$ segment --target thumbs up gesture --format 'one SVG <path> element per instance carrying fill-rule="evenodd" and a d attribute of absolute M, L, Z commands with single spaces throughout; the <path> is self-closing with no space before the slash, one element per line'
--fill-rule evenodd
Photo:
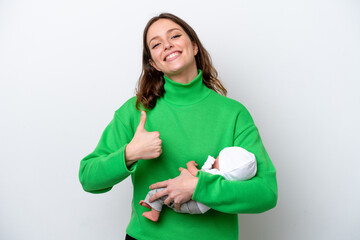
<path fill-rule="evenodd" d="M 150 132 L 146 131 L 145 125 L 147 118 L 145 111 L 141 111 L 141 115 L 140 122 L 137 128 L 133 138 L 126 148 L 126 160 L 134 162 L 140 159 L 151 159 L 159 157 L 162 152 L 161 145 L 162 142 L 160 138 L 160 134 L 158 131 Z"/>

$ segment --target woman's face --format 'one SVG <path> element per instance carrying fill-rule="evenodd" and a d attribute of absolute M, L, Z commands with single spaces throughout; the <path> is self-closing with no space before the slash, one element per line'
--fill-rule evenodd
<path fill-rule="evenodd" d="M 167 19 L 159 19 L 150 26 L 147 33 L 147 39 L 146 41 L 151 54 L 152 59 L 149 59 L 151 65 L 159 71 L 163 72 L 165 75 L 169 76 L 178 74 L 185 70 L 196 69 L 196 65 L 195 56 L 198 52 L 198 48 L 196 44 L 191 42 L 190 38 L 180 26 L 172 21 Z"/>

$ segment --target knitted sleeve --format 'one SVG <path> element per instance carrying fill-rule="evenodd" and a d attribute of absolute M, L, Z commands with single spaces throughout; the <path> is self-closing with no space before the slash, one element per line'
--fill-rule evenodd
<path fill-rule="evenodd" d="M 127 145 L 133 137 L 129 128 L 125 126 L 121 120 L 118 112 L 115 112 L 114 116 L 103 132 L 99 141 L 94 151 L 83 158 L 80 163 L 79 176 L 80 183 L 85 191 L 92 193 L 103 193 L 111 190 L 114 185 L 120 182 L 136 170 L 137 163 L 135 163 L 128 168 L 125 163 L 125 149 Z"/>
<path fill-rule="evenodd" d="M 254 154 L 257 161 L 257 174 L 251 179 L 244 181 L 235 181 L 225 180 L 221 175 L 214 175 L 202 171 L 198 171 L 197 176 L 199 180 L 193 195 L 193 200 L 201 202 L 213 209 L 227 213 L 258 213 L 266 211 L 276 206 L 277 202 L 277 190 L 276 171 L 265 149 L 257 129 L 250 114 L 244 106 L 237 116 L 234 133 L 234 140 L 233 145 L 241 147 Z"/>

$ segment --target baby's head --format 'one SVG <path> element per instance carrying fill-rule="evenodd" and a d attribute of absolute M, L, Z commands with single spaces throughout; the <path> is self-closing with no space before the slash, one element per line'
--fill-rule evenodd
<path fill-rule="evenodd" d="M 213 167 L 218 169 L 224 175 L 226 179 L 231 180 L 243 180 L 238 178 L 247 174 L 248 177 L 248 173 L 251 172 L 251 175 L 255 175 L 257 169 L 255 155 L 249 152 L 243 148 L 235 146 L 227 147 L 221 150 L 213 166 Z"/>

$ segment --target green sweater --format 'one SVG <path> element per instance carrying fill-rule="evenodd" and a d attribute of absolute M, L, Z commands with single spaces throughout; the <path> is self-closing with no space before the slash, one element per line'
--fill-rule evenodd
<path fill-rule="evenodd" d="M 155 108 L 148 112 L 145 127 L 146 131 L 159 131 L 162 142 L 162 153 L 158 158 L 149 160 L 139 160 L 128 169 L 125 164 L 124 150 L 126 146 L 132 139 L 140 120 L 140 112 L 135 107 L 136 97 L 129 98 L 115 113 L 113 118 L 103 132 L 99 142 L 94 151 L 83 158 L 80 163 L 79 178 L 84 190 L 91 193 L 103 193 L 107 191 L 130 175 L 132 180 L 133 188 L 132 213 L 126 232 L 131 236 L 140 240 L 150 240 L 219 239 L 234 240 L 239 238 L 237 213 L 258 213 L 266 211 L 274 207 L 277 202 L 277 192 L 276 171 L 264 147 L 257 128 L 247 109 L 237 101 L 221 95 L 206 87 L 202 80 L 202 71 L 198 69 L 198 76 L 189 83 L 183 84 L 173 81 L 165 76 L 164 96 L 158 99 Z M 179 176 L 179 167 L 186 168 L 186 163 L 191 160 L 195 160 L 201 167 L 206 160 L 208 155 L 217 156 L 222 149 L 230 146 L 239 146 L 255 154 L 257 162 L 257 175 L 248 181 L 232 181 L 226 180 L 221 176 L 199 171 L 197 175 L 199 179 L 192 198 L 210 207 L 210 211 L 200 215 L 194 215 L 178 213 L 169 208 L 164 206 L 158 222 L 153 222 L 142 216 L 142 212 L 150 210 L 139 205 L 139 201 L 145 199 L 151 184 Z"/>

